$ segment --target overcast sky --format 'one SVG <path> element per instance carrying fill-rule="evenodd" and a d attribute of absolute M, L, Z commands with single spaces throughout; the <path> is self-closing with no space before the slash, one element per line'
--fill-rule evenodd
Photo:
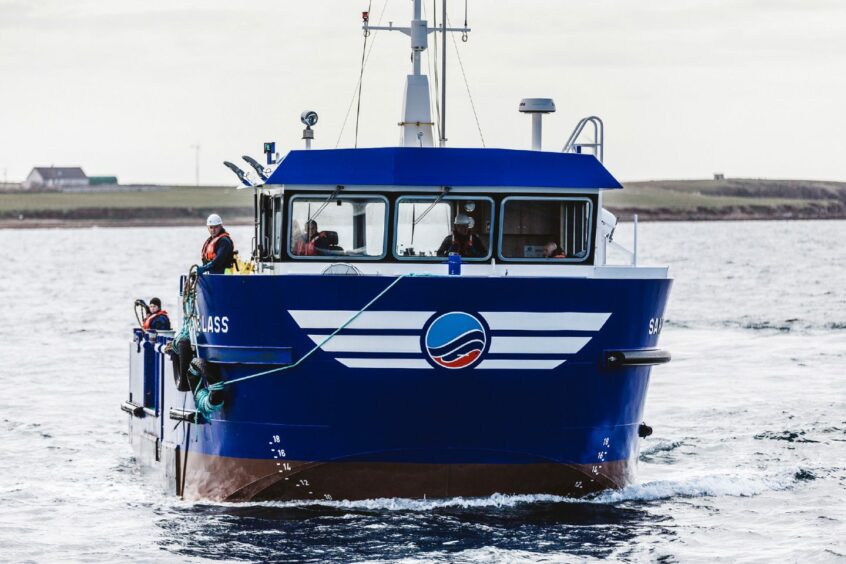
<path fill-rule="evenodd" d="M 594 113 L 606 124 L 606 165 L 622 180 L 710 177 L 716 171 L 735 177 L 798 178 L 846 181 L 846 0 L 469 0 L 470 40 L 457 41 L 487 147 L 529 148 L 531 119 L 516 112 L 522 97 L 553 97 L 559 110 L 544 123 L 545 150 L 559 150 L 578 118 Z M 246 153 L 261 158 L 261 142 L 275 139 L 284 150 L 302 147 L 299 113 L 308 108 L 319 112 L 315 147 L 334 148 L 358 78 L 362 46 L 359 14 L 368 7 L 368 0 L 72 0 L 0 0 L 0 181 L 5 168 L 10 181 L 23 179 L 33 165 L 82 166 L 89 175 L 117 174 L 122 182 L 194 183 L 194 144 L 199 144 L 201 183 L 230 183 L 234 178 L 220 163 Z M 399 33 L 376 33 L 363 84 L 359 146 L 389 146 L 397 143 L 404 76 L 409 71 L 409 40 Z M 447 130 L 450 147 L 481 145 L 454 48 L 450 47 Z M 404 25 L 410 18 L 411 0 L 372 0 L 371 24 L 380 18 Z M 449 0 L 452 24 L 463 24 L 464 0 Z M 354 107 L 339 145 L 353 145 Z"/>

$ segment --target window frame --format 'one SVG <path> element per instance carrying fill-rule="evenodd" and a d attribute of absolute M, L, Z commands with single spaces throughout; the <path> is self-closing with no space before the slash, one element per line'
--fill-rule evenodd
<path fill-rule="evenodd" d="M 442 263 L 447 261 L 449 257 L 427 257 L 398 255 L 397 251 L 399 228 L 399 206 L 402 201 L 411 199 L 428 200 L 436 200 L 440 194 L 414 194 L 410 195 L 400 195 L 394 200 L 393 241 L 391 248 L 392 257 L 396 260 L 406 262 L 417 262 Z M 496 213 L 496 202 L 490 196 L 454 194 L 442 197 L 440 201 L 471 200 L 477 201 L 484 200 L 490 203 L 490 218 L 491 228 L 486 246 L 488 252 L 486 256 L 478 258 L 462 257 L 462 263 L 469 262 L 489 262 L 493 255 L 494 232 Z"/>
<path fill-rule="evenodd" d="M 271 227 L 270 250 L 270 256 L 275 260 L 281 260 L 282 256 L 282 247 L 285 243 L 285 239 L 283 231 L 285 227 L 285 209 L 284 198 L 282 194 L 272 195 L 270 200 L 271 204 Z M 279 244 L 278 253 L 276 245 L 277 240 Z M 277 236 L 277 227 L 279 231 Z"/>
<path fill-rule="evenodd" d="M 384 259 L 387 255 L 388 236 L 390 205 L 388 198 L 381 194 L 365 194 L 351 193 L 338 195 L 337 199 L 342 201 L 356 199 L 381 200 L 384 204 L 382 254 L 377 256 L 331 255 L 322 255 L 312 256 L 296 255 L 291 252 L 292 238 L 291 230 L 293 225 L 293 203 L 299 199 L 318 199 L 330 196 L 332 192 L 310 192 L 308 193 L 299 193 L 291 195 L 287 202 L 287 209 L 286 242 L 285 247 L 288 258 L 294 260 L 334 262 L 365 261 L 379 261 Z"/>
<path fill-rule="evenodd" d="M 595 232 L 594 203 L 591 198 L 583 196 L 526 196 L 518 195 L 504 197 L 500 203 L 500 210 L 497 245 L 497 258 L 503 262 L 526 263 L 559 264 L 592 264 L 593 248 Z M 586 253 L 584 257 L 549 258 L 537 257 L 511 258 L 503 256 L 504 221 L 506 212 L 505 208 L 508 202 L 513 200 L 522 201 L 579 201 L 587 203 L 588 231 Z"/>

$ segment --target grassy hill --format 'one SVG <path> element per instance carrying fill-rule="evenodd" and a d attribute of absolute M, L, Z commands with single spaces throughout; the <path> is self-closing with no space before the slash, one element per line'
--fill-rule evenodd
<path fill-rule="evenodd" d="M 628 221 L 635 212 L 642 220 L 726 220 L 751 219 L 846 219 L 846 183 L 811 181 L 736 179 L 719 180 L 696 180 L 633 182 L 625 183 L 625 189 L 605 192 L 604 205 L 621 218 Z M 27 192 L 8 190 L 0 192 L 0 227 L 23 227 L 109 225 L 161 225 L 194 224 L 213 212 L 221 214 L 229 224 L 252 223 L 253 203 L 252 192 L 229 187 L 147 186 L 143 187 L 123 187 L 118 191 L 64 192 Z"/>
<path fill-rule="evenodd" d="M 626 182 L 624 190 L 605 192 L 604 205 L 621 218 L 628 219 L 636 212 L 641 219 L 686 220 L 782 219 L 825 219 L 846 218 L 846 183 L 834 182 L 790 180 L 726 179 L 722 180 L 677 180 L 638 182 Z"/>
<path fill-rule="evenodd" d="M 119 191 L 61 192 L 33 192 L 7 191 L 0 194 L 0 227 L 15 227 L 65 225 L 157 225 L 192 224 L 213 212 L 221 214 L 231 224 L 253 222 L 253 196 L 251 190 L 238 190 L 232 187 L 190 186 L 150 186 L 146 187 L 124 187 Z"/>

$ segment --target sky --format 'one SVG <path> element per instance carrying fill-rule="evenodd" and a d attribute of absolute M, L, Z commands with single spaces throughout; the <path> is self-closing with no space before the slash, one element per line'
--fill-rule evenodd
<path fill-rule="evenodd" d="M 578 118 L 597 114 L 605 122 L 605 165 L 621 180 L 708 178 L 718 172 L 730 177 L 808 179 L 846 181 L 846 0 L 468 0 L 470 41 L 448 42 L 447 106 L 449 147 L 480 147 L 480 127 L 486 147 L 530 148 L 530 118 L 516 111 L 521 97 L 553 97 L 558 111 L 544 119 L 544 150 L 560 150 Z M 362 53 L 361 12 L 370 8 L 372 23 L 408 25 L 412 3 L 405 0 L 0 0 L 0 180 L 21 181 L 33 166 L 82 166 L 89 175 L 117 175 L 122 183 L 195 183 L 195 145 L 199 145 L 200 183 L 234 185 L 234 177 L 220 162 L 249 154 L 261 159 L 262 142 L 274 140 L 282 152 L 303 146 L 300 112 L 316 110 L 315 149 L 353 146 L 356 105 L 344 123 L 358 82 Z M 398 33 L 373 32 L 363 81 L 358 146 L 397 145 L 404 78 L 410 70 L 408 37 Z M 464 0 L 448 0 L 451 24 L 463 24 Z M 460 57 L 479 120 L 477 127 L 456 52 Z M 434 0 L 423 0 L 430 17 Z"/>

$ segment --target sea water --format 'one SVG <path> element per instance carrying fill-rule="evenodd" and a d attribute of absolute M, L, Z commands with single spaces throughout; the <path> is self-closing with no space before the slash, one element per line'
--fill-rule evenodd
<path fill-rule="evenodd" d="M 135 463 L 127 434 L 127 416 L 118 407 L 127 396 L 128 344 L 134 322 L 132 300 L 157 296 L 175 314 L 178 277 L 198 256 L 206 228 L 1 230 L 0 331 L 0 561 L 276 561 L 445 560 L 462 562 L 614 559 L 622 561 L 846 561 L 846 282 L 846 221 L 811 222 L 641 223 L 639 264 L 668 264 L 675 279 L 660 344 L 674 353 L 671 364 L 654 368 L 644 418 L 656 431 L 641 443 L 638 484 L 581 501 L 541 495 L 427 500 L 381 499 L 356 502 L 231 504 L 189 503 L 162 494 L 158 483 Z M 232 229 L 237 246 L 247 251 L 252 232 L 248 227 Z M 622 225 L 614 237 L 625 245 L 631 241 L 631 225 Z"/>

